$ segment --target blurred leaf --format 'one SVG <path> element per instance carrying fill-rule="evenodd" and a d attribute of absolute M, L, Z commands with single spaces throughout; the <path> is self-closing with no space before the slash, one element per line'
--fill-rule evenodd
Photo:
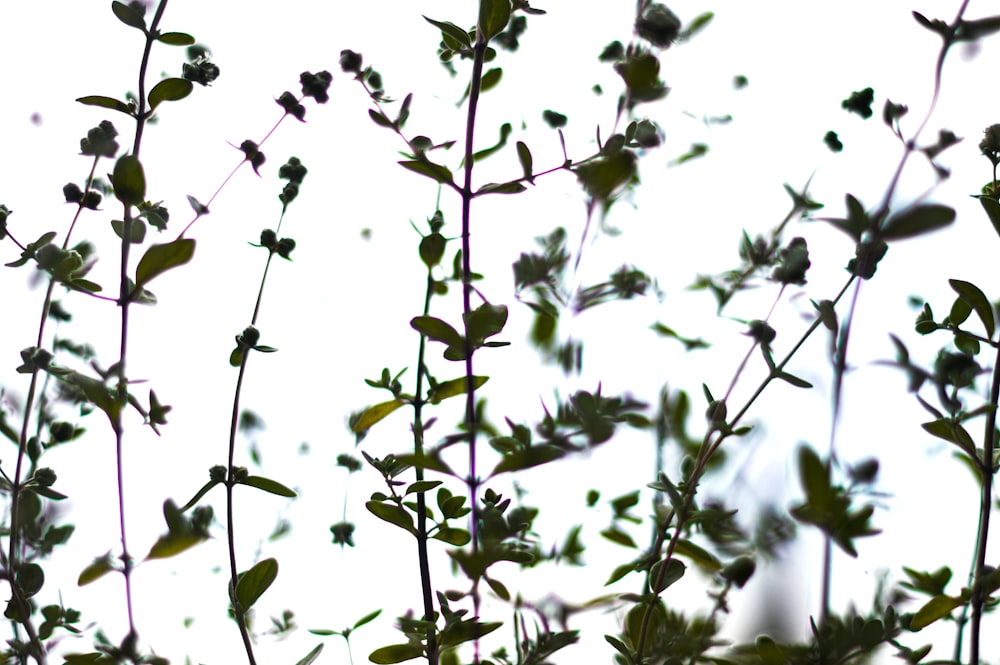
<path fill-rule="evenodd" d="M 523 178 L 530 183 L 534 183 L 533 170 L 533 161 L 531 153 L 527 145 L 523 141 L 518 141 L 516 147 L 519 161 L 523 171 Z"/>
<path fill-rule="evenodd" d="M 193 45 L 197 42 L 194 37 L 188 34 L 180 32 L 166 32 L 159 35 L 157 39 L 162 43 L 175 46 L 188 46 Z"/>
<path fill-rule="evenodd" d="M 395 399 L 374 405 L 366 409 L 351 428 L 355 432 L 362 432 L 368 430 L 372 426 L 405 404 L 403 400 Z"/>
<path fill-rule="evenodd" d="M 82 570 L 78 578 L 78 586 L 84 586 L 97 580 L 109 573 L 117 570 L 109 553 L 96 559 Z"/>
<path fill-rule="evenodd" d="M 317 659 L 319 655 L 322 651 L 324 645 L 321 642 L 304 657 L 295 664 L 298 665 L 310 665 Z"/>
<path fill-rule="evenodd" d="M 912 618 L 909 628 L 913 631 L 918 631 L 940 619 L 944 618 L 950 615 L 952 611 L 962 605 L 960 599 L 944 595 L 940 595 L 932 598 L 923 605 Z"/>
<path fill-rule="evenodd" d="M 478 38 L 484 43 L 488 42 L 505 30 L 510 18 L 511 10 L 511 0 L 480 0 L 479 7 L 479 19 L 477 25 Z"/>
<path fill-rule="evenodd" d="M 502 460 L 495 466 L 490 475 L 495 476 L 507 472 L 518 471 L 552 462 L 564 456 L 566 452 L 558 447 L 550 445 L 536 445 L 504 455 Z"/>
<path fill-rule="evenodd" d="M 954 221 L 956 215 L 955 210 L 947 206 L 935 204 L 924 204 L 915 206 L 899 214 L 889 218 L 881 230 L 881 239 L 886 240 L 896 240 L 914 237 L 925 234 L 949 225 Z"/>
<path fill-rule="evenodd" d="M 419 646 L 411 644 L 399 644 L 378 648 L 369 655 L 369 660 L 377 665 L 390 665 L 421 657 L 423 656 L 423 649 Z"/>
<path fill-rule="evenodd" d="M 465 376 L 459 378 L 439 383 L 428 391 L 428 401 L 432 404 L 437 404 L 445 399 L 466 393 L 467 383 Z M 478 389 L 488 381 L 489 377 L 483 376 L 473 376 L 473 383 L 474 389 Z"/>
<path fill-rule="evenodd" d="M 987 338 L 992 338 L 995 331 L 995 321 L 993 307 L 983 292 L 975 285 L 969 282 L 955 279 L 949 279 L 949 283 L 953 289 L 958 293 L 962 300 L 974 309 L 982 322 L 986 331 Z"/>
<path fill-rule="evenodd" d="M 123 204 L 137 206 L 144 202 L 145 198 L 146 184 L 143 168 L 138 158 L 132 155 L 125 155 L 117 159 L 112 176 L 112 183 L 115 195 Z"/>
<path fill-rule="evenodd" d="M 278 562 L 272 558 L 268 558 L 257 563 L 247 571 L 239 575 L 236 590 L 236 597 L 243 612 L 245 612 L 253 606 L 264 592 L 272 585 L 278 573 Z"/>
<path fill-rule="evenodd" d="M 454 24 L 446 21 L 437 21 L 424 16 L 425 20 L 441 30 L 445 34 L 449 36 L 463 46 L 471 48 L 472 44 L 468 34 L 466 31 Z"/>
<path fill-rule="evenodd" d="M 368 510 L 378 517 L 390 523 L 400 527 L 414 535 L 417 533 L 413 523 L 413 518 L 409 512 L 396 504 L 371 500 L 365 503 Z"/>
<path fill-rule="evenodd" d="M 160 274 L 189 262 L 194 254 L 196 243 L 194 239 L 179 238 L 167 244 L 157 244 L 150 246 L 140 260 L 136 270 L 136 288 L 139 289 L 143 287 Z"/>
<path fill-rule="evenodd" d="M 280 496 L 290 498 L 294 498 L 297 496 L 296 492 L 280 483 L 265 477 L 255 476 L 249 476 L 240 483 L 252 487 Z"/>

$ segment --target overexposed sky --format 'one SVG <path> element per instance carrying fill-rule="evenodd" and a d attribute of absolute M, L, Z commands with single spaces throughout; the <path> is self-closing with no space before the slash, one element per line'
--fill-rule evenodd
<path fill-rule="evenodd" d="M 237 504 L 241 567 L 248 568 L 279 511 L 295 524 L 291 537 L 259 549 L 282 562 L 278 581 L 257 606 L 259 625 L 291 606 L 302 628 L 281 646 L 262 639 L 261 661 L 299 659 L 318 641 L 303 628 L 341 628 L 379 606 L 385 614 L 355 636 L 358 662 L 375 646 L 395 641 L 391 618 L 419 604 L 411 540 L 367 514 L 362 503 L 380 484 L 369 469 L 351 482 L 348 518 L 358 522 L 358 547 L 344 552 L 330 544 L 328 525 L 340 519 L 345 474 L 332 466 L 337 453 L 354 452 L 345 414 L 384 397 L 363 384 L 386 366 L 412 381 L 417 339 L 408 322 L 421 308 L 423 274 L 412 228 L 435 211 L 434 184 L 396 166 L 401 141 L 367 119 L 368 97 L 336 64 L 342 48 L 357 50 L 383 74 L 388 95 L 415 94 L 407 131 L 443 141 L 461 138 L 464 115 L 455 107 L 466 82 L 450 78 L 435 60 L 438 33 L 421 15 L 465 25 L 475 22 L 471 3 L 450 1 L 351 3 L 342 8 L 301 0 L 263 4 L 172 0 L 161 27 L 190 33 L 211 48 L 223 74 L 213 86 L 162 108 L 142 147 L 150 198 L 170 208 L 169 240 L 190 220 L 185 194 L 206 201 L 242 156 L 230 144 L 263 137 L 280 115 L 272 98 L 298 87 L 299 71 L 332 71 L 331 103 L 308 105 L 306 125 L 288 119 L 262 148 L 268 159 L 260 179 L 244 168 L 188 234 L 200 243 L 193 264 L 156 279 L 157 307 L 134 309 L 129 375 L 147 380 L 174 409 L 160 439 L 130 422 L 126 456 L 130 545 L 140 555 L 164 528 L 159 507 L 167 496 L 183 502 L 207 479 L 207 467 L 224 462 L 235 371 L 226 364 L 236 334 L 249 322 L 264 255 L 246 244 L 278 221 L 276 167 L 295 154 L 310 171 L 281 231 L 298 242 L 293 263 L 272 266 L 259 327 L 278 354 L 252 357 L 243 404 L 261 414 L 269 426 L 258 438 L 267 474 L 302 491 L 296 503 L 242 491 Z M 523 195 L 476 200 L 472 255 L 488 298 L 512 308 L 504 338 L 515 344 L 478 355 L 494 422 L 538 418 L 539 401 L 602 381 L 607 393 L 629 390 L 650 401 L 662 383 L 689 390 L 700 414 L 702 381 L 722 394 L 748 343 L 739 324 L 715 318 L 710 295 L 685 291 L 696 275 L 733 267 L 740 229 L 764 233 L 787 212 L 784 181 L 799 189 L 814 172 L 811 192 L 837 216 L 849 191 L 871 208 L 879 202 L 902 150 L 878 116 L 885 98 L 910 105 L 903 131 L 912 131 L 927 108 L 938 39 L 912 21 L 910 10 L 950 20 L 958 2 L 865 3 L 854 0 L 833 5 L 780 1 L 762 7 L 736 2 L 670 4 L 683 21 L 712 9 L 717 19 L 692 43 L 664 54 L 662 76 L 673 90 L 665 101 L 639 109 L 663 127 L 667 143 L 641 160 L 642 186 L 608 218 L 624 234 L 588 245 L 580 279 L 593 283 L 626 260 L 656 276 L 667 297 L 599 308 L 568 323 L 573 335 L 588 340 L 585 376 L 565 381 L 522 343 L 531 313 L 513 300 L 510 265 L 535 237 L 565 225 L 575 248 L 585 220 L 583 199 L 570 174 L 553 174 Z M 954 298 L 946 279 L 963 278 L 996 295 L 992 257 L 997 238 L 972 194 L 990 177 L 989 165 L 976 149 L 984 127 L 997 121 L 996 46 L 987 40 L 977 54 L 956 49 L 947 64 L 942 102 L 923 139 L 930 142 L 942 126 L 967 139 L 942 157 L 954 177 L 928 195 L 959 211 L 953 230 L 894 246 L 861 295 L 838 449 L 847 460 L 875 454 L 882 458 L 887 510 L 875 514 L 884 536 L 861 542 L 858 562 L 837 558 L 835 604 L 866 607 L 879 569 L 954 567 L 956 591 L 972 553 L 977 496 L 965 470 L 918 428 L 924 418 L 898 374 L 870 362 L 891 357 L 890 331 L 904 338 L 917 358 L 929 362 L 940 338 L 916 339 L 906 296 L 919 293 L 944 314 Z M 83 182 L 90 159 L 76 156 L 80 136 L 108 117 L 130 143 L 128 118 L 74 103 L 82 95 L 121 96 L 134 89 L 141 36 L 117 22 L 104 1 L 59 0 L 47 3 L 9 3 L 0 8 L 4 135 L 0 143 L 0 202 L 13 210 L 9 228 L 23 242 L 67 226 L 72 214 L 59 192 L 66 182 Z M 565 113 L 568 154 L 579 159 L 593 151 L 596 125 L 609 135 L 618 89 L 613 71 L 595 58 L 607 42 L 630 37 L 632 3 L 537 1 L 550 14 L 531 18 L 519 53 L 499 55 L 505 79 L 482 99 L 476 146 L 492 145 L 503 121 L 515 125 L 510 149 L 482 164 L 479 183 L 519 177 L 513 142 L 528 142 L 538 171 L 562 162 L 558 139 L 540 120 L 544 108 Z M 120 581 L 110 578 L 78 590 L 74 576 L 91 558 L 117 546 L 112 438 L 100 416 L 91 415 L 86 439 L 50 454 L 79 530 L 50 570 L 43 603 L 62 600 L 119 637 L 124 631 Z M 173 561 L 141 565 L 136 575 L 137 623 L 145 642 L 174 661 L 221 662 L 241 657 L 237 631 L 225 621 L 225 577 L 207 569 L 226 564 L 222 531 L 215 540 Z M 791 455 L 801 440 L 825 450 L 829 429 L 830 372 L 820 335 L 791 369 L 817 385 L 811 392 L 773 385 L 752 413 L 766 432 L 733 453 L 746 467 L 734 503 L 775 497 L 787 504 L 798 490 Z M 583 514 L 583 493 L 597 486 L 608 499 L 648 482 L 652 456 L 648 437 L 632 433 L 555 473 L 576 480 L 552 496 L 552 470 L 528 473 L 523 483 L 543 509 L 539 530 L 552 543 L 581 520 L 603 527 L 609 513 Z M 809 300 L 833 297 L 853 250 L 845 236 L 823 224 L 789 228 L 809 239 L 813 268 L 804 295 L 789 294 L 775 312 L 778 353 L 804 328 Z M 13 393 L 27 390 L 14 352 L 32 343 L 42 291 L 24 292 L 30 268 L 0 272 L 4 312 L 0 338 L 8 354 L 0 379 Z M 77 319 L 59 332 L 94 344 L 105 367 L 116 359 L 118 314 L 113 306 L 72 295 L 65 300 Z M 582 603 L 627 554 L 601 543 L 594 530 L 587 583 L 574 571 L 559 571 L 561 595 Z M 101 213 L 85 215 L 76 232 L 97 242 L 103 256 L 92 277 L 112 291 L 117 267 L 108 221 L 120 214 L 109 200 Z M 804 572 L 786 600 L 811 613 L 818 607 L 816 535 L 802 528 L 805 545 L 793 558 Z M 402 410 L 373 430 L 363 448 L 376 457 L 405 449 L 408 421 Z M 688 355 L 645 329 L 655 320 L 714 343 L 713 350 Z M 927 194 L 934 181 L 927 164 L 913 158 L 900 191 L 900 203 Z M 875 118 L 865 121 L 840 109 L 840 100 L 868 85 L 875 89 Z M 155 48 L 150 77 L 179 74 L 183 49 Z M 773 294 L 734 301 L 730 316 L 763 318 Z M 674 169 L 666 165 L 697 141 L 712 146 L 707 157 Z M 450 236 L 458 236 L 458 200 L 445 194 L 441 204 Z M 847 149 L 833 156 L 821 142 L 826 130 L 836 130 Z M 437 436 L 460 415 L 458 400 L 441 410 Z M 953 488 L 951 512 L 936 502 L 929 486 Z M 734 613 L 752 606 L 760 585 L 733 601 Z M 973 1 L 966 16 L 976 19 L 993 11 L 990 3 Z M 459 375 L 430 348 L 440 378 Z M 707 128 L 699 118 L 728 114 L 734 123 Z M 440 303 L 439 315 L 457 321 L 455 298 Z M 691 574 L 690 598 L 703 602 L 703 583 Z M 343 646 L 331 638 L 323 659 L 333 663 Z M 12 243 L 1 244 L 3 263 L 17 259 Z M 950 628 L 933 656 L 950 654 Z M 734 92 L 732 77 L 747 75 L 749 88 Z M 222 491 L 209 496 L 221 515 Z M 637 576 L 614 590 L 637 589 Z M 457 169 L 458 146 L 446 163 Z"/>

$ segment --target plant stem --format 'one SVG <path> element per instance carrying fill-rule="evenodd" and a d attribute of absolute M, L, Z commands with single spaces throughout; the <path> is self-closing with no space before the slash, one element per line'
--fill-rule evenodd
<path fill-rule="evenodd" d="M 473 196 L 472 183 L 475 120 L 481 89 L 481 80 L 487 43 L 480 34 L 474 49 L 474 58 L 470 86 L 465 138 L 464 183 L 461 190 L 462 204 L 462 264 L 464 339 L 466 394 L 466 425 L 469 443 L 469 476 L 467 481 L 471 510 L 471 543 L 474 556 L 478 551 L 478 525 L 479 513 L 478 498 L 479 480 L 477 476 L 476 459 L 477 429 L 472 341 L 468 333 L 468 322 L 472 309 L 471 302 L 472 290 L 471 247 L 470 236 L 471 204 Z M 481 599 L 478 590 L 478 578 L 473 581 L 472 594 L 474 609 L 474 618 L 478 619 Z M 479 661 L 479 640 L 475 639 L 474 663 Z"/>
<path fill-rule="evenodd" d="M 980 521 L 977 536 L 977 549 L 971 602 L 972 608 L 970 634 L 970 665 L 980 665 L 980 647 L 981 625 L 985 595 L 983 585 L 987 574 L 986 559 L 992 502 L 992 487 L 994 472 L 994 448 L 996 444 L 996 411 L 1000 398 L 1000 349 L 998 351 L 994 366 L 989 403 L 993 408 L 988 411 L 981 466 L 981 486 Z"/>
<path fill-rule="evenodd" d="M 229 561 L 231 578 L 230 585 L 231 600 L 235 619 L 238 626 L 250 665 L 256 665 L 252 643 L 246 623 L 245 616 L 245 611 L 238 600 L 236 592 L 238 580 L 235 547 L 235 534 L 233 514 L 233 490 L 236 484 L 234 463 L 235 451 L 235 443 L 239 417 L 241 391 L 250 349 L 246 348 L 242 355 L 234 399 L 231 421 L 228 455 L 226 490 L 227 534 Z"/>
<path fill-rule="evenodd" d="M 417 539 L 418 557 L 424 613 L 424 620 L 430 622 L 434 620 L 434 600 L 430 574 L 427 541 L 427 525 L 426 492 L 417 492 Z M 414 439 L 414 451 L 418 461 L 415 470 L 417 483 L 424 480 L 424 470 L 421 462 L 424 451 L 424 428 L 422 416 L 422 410 L 424 403 L 422 396 L 425 361 L 426 339 L 425 335 L 421 334 L 419 343 L 416 386 L 415 392 L 413 433 Z M 439 658 L 434 627 L 428 629 L 426 651 L 429 665 L 437 665 Z M 424 317 L 429 315 L 430 303 L 433 293 L 434 281 L 430 267 L 428 268 L 423 313 Z"/>

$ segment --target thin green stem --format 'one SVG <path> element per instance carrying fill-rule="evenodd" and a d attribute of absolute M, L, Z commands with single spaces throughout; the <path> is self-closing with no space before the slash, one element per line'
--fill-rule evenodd
<path fill-rule="evenodd" d="M 475 125 L 477 109 L 481 90 L 481 80 L 487 44 L 481 35 L 474 48 L 474 58 L 470 86 L 465 137 L 464 182 L 461 192 L 462 202 L 462 271 L 463 293 L 463 319 L 465 323 L 464 341 L 466 393 L 466 423 L 469 453 L 469 476 L 467 482 L 471 508 L 471 542 L 474 556 L 478 551 L 478 521 L 479 517 L 478 494 L 479 485 L 476 454 L 478 427 L 476 415 L 472 341 L 468 332 L 468 320 L 472 311 L 471 300 L 473 290 L 471 262 L 471 204 L 473 196 L 472 183 Z M 474 618 L 479 618 L 480 600 L 477 578 L 473 583 L 472 591 Z M 474 644 L 474 662 L 479 663 L 479 639 Z"/>
<path fill-rule="evenodd" d="M 988 571 L 986 561 L 990 520 L 992 508 L 992 488 L 994 472 L 994 450 L 996 443 L 996 414 L 997 406 L 1000 402 L 1000 349 L 998 351 L 994 366 L 989 402 L 992 407 L 988 412 L 984 438 L 983 457 L 981 464 L 981 486 L 980 519 L 977 537 L 978 542 L 971 602 L 972 608 L 970 631 L 970 665 L 980 665 L 980 656 L 981 625 L 986 593 L 983 586 Z"/>
<path fill-rule="evenodd" d="M 424 614 L 424 620 L 430 622 L 434 620 L 434 599 L 429 566 L 427 524 L 426 492 L 417 492 L 417 538 L 418 558 Z M 424 453 L 423 394 L 423 384 L 425 363 L 426 337 L 420 334 L 417 364 L 417 374 L 414 403 L 414 421 L 413 425 L 414 451 L 418 461 L 415 472 L 417 482 L 424 480 L 424 470 L 421 461 Z M 439 658 L 435 629 L 431 627 L 427 632 L 426 652 L 429 665 L 437 665 Z M 433 294 L 434 279 L 428 267 L 423 312 L 424 317 L 429 315 L 431 298 Z"/>
<path fill-rule="evenodd" d="M 233 404 L 229 441 L 226 488 L 227 534 L 230 574 L 230 593 L 234 615 L 250 665 L 256 665 L 251 638 L 246 623 L 245 610 L 240 603 L 236 592 L 238 580 L 235 546 L 235 539 L 233 491 L 236 483 L 234 460 L 235 456 L 235 445 L 238 426 L 240 407 L 240 397 L 250 349 L 244 348 L 241 360 Z"/>

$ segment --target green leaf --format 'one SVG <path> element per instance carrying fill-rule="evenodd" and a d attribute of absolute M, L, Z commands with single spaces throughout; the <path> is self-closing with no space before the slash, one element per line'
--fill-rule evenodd
<path fill-rule="evenodd" d="M 104 96 L 93 95 L 91 96 L 86 96 L 76 99 L 77 102 L 87 105 L 110 109 L 118 111 L 130 116 L 134 115 L 130 106 L 119 100 Z"/>
<path fill-rule="evenodd" d="M 373 109 L 369 109 L 369 115 L 376 125 L 387 128 L 393 128 L 394 126 L 393 122 L 380 111 Z"/>
<path fill-rule="evenodd" d="M 443 166 L 429 161 L 411 160 L 397 162 L 403 167 L 416 173 L 423 175 L 443 184 L 453 184 L 453 176 L 450 170 Z"/>
<path fill-rule="evenodd" d="M 959 423 L 954 423 L 946 419 L 940 419 L 921 424 L 924 430 L 933 435 L 955 444 L 966 453 L 972 457 L 977 458 L 975 452 L 976 448 L 975 443 L 966 430 Z"/>
<path fill-rule="evenodd" d="M 137 28 L 145 33 L 146 29 L 144 18 L 140 13 L 128 6 L 116 0 L 112 4 L 112 10 L 118 19 L 123 23 L 131 27 Z"/>
<path fill-rule="evenodd" d="M 633 538 L 627 533 L 616 527 L 610 527 L 600 532 L 600 535 L 610 541 L 623 546 L 631 548 L 638 548 Z"/>
<path fill-rule="evenodd" d="M 516 180 L 504 183 L 490 183 L 483 185 L 480 189 L 476 191 L 474 195 L 477 196 L 488 194 L 516 194 L 525 191 L 526 187 Z"/>
<path fill-rule="evenodd" d="M 304 657 L 295 664 L 298 665 L 310 665 L 317 659 L 319 655 L 322 651 L 324 645 L 321 642 Z"/>
<path fill-rule="evenodd" d="M 992 224 L 997 234 L 1000 235 L 1000 202 L 989 196 L 982 195 L 978 197 Z"/>
<path fill-rule="evenodd" d="M 422 481 L 417 481 L 409 485 L 405 491 L 405 495 L 424 492 L 428 491 L 442 484 L 442 481 L 435 480 L 433 481 L 424 480 Z"/>
<path fill-rule="evenodd" d="M 369 656 L 369 660 L 377 665 L 389 665 L 402 662 L 423 656 L 423 649 L 419 646 L 408 644 L 399 644 L 395 645 L 387 646 L 374 650 Z"/>
<path fill-rule="evenodd" d="M 445 527 L 441 527 L 433 533 L 432 538 L 445 542 L 456 547 L 462 547 L 468 544 L 471 540 L 471 534 L 464 529 Z"/>
<path fill-rule="evenodd" d="M 151 113 L 164 101 L 178 101 L 190 95 L 193 89 L 193 85 L 192 81 L 180 78 L 166 78 L 157 83 L 150 92 L 148 98 Z"/>
<path fill-rule="evenodd" d="M 466 393 L 467 383 L 465 376 L 459 378 L 439 383 L 428 391 L 428 401 L 432 404 L 437 404 L 445 399 Z M 483 376 L 473 376 L 473 386 L 476 390 L 488 381 L 489 377 Z"/>
<path fill-rule="evenodd" d="M 624 564 L 617 567 L 613 570 L 608 580 L 606 581 L 604 586 L 607 586 L 621 579 L 628 574 L 636 571 L 635 564 L 631 563 Z"/>
<path fill-rule="evenodd" d="M 828 497 L 830 493 L 830 478 L 828 470 L 814 450 L 806 445 L 802 445 L 799 450 L 799 471 L 801 484 L 810 502 L 821 497 Z"/>
<path fill-rule="evenodd" d="M 389 415 L 397 409 L 405 404 L 403 400 L 395 399 L 374 405 L 365 410 L 352 427 L 353 432 L 362 432 L 367 430 L 372 426 Z"/>
<path fill-rule="evenodd" d="M 38 564 L 32 563 L 25 563 L 18 567 L 16 577 L 16 581 L 23 593 L 25 598 L 29 598 L 35 595 L 43 587 L 45 578 L 43 569 Z"/>
<path fill-rule="evenodd" d="M 506 455 L 494 468 L 491 473 L 491 477 L 507 472 L 519 471 L 548 463 L 561 458 L 566 454 L 564 450 L 556 446 L 543 444 L 516 451 Z"/>
<path fill-rule="evenodd" d="M 454 24 L 446 21 L 437 21 L 424 16 L 425 20 L 441 30 L 443 34 L 448 36 L 462 45 L 471 49 L 472 44 L 469 35 L 466 31 Z"/>
<path fill-rule="evenodd" d="M 974 309 L 984 326 L 988 338 L 992 338 L 995 331 L 995 321 L 993 308 L 990 302 L 983 292 L 975 285 L 969 282 L 955 279 L 949 279 L 949 283 L 959 296 Z"/>
<path fill-rule="evenodd" d="M 775 378 L 783 380 L 799 388 L 812 388 L 813 384 L 805 380 L 793 375 L 783 372 L 778 373 Z"/>
<path fill-rule="evenodd" d="M 294 498 L 297 496 L 296 492 L 280 483 L 265 477 L 255 476 L 249 476 L 240 483 L 252 487 L 280 496 L 290 498 Z"/>
<path fill-rule="evenodd" d="M 124 155 L 117 160 L 112 176 L 112 183 L 115 195 L 118 200 L 127 205 L 137 206 L 145 201 L 146 183 L 143 168 L 138 158 L 132 155 Z"/>
<path fill-rule="evenodd" d="M 516 148 L 519 161 L 523 171 L 523 178 L 530 183 L 534 184 L 533 169 L 533 159 L 530 151 L 527 145 L 522 141 L 517 141 Z"/>
<path fill-rule="evenodd" d="M 479 7 L 479 19 L 477 25 L 477 33 L 480 43 L 487 43 L 499 34 L 504 31 L 510 18 L 511 10 L 511 0 L 480 0 Z"/>
<path fill-rule="evenodd" d="M 159 537 L 152 547 L 146 557 L 146 559 L 160 559 L 173 557 L 205 541 L 207 536 L 195 532 L 184 530 L 171 531 Z"/>
<path fill-rule="evenodd" d="M 194 254 L 196 243 L 193 239 L 179 238 L 167 244 L 155 244 L 149 247 L 139 262 L 136 271 L 136 289 L 142 288 L 153 279 L 166 271 L 185 264 L 190 261 Z"/>
<path fill-rule="evenodd" d="M 949 616 L 953 610 L 962 605 L 961 599 L 944 595 L 940 595 L 932 598 L 920 608 L 914 616 L 909 626 L 911 631 L 918 631 L 942 618 Z"/>
<path fill-rule="evenodd" d="M 410 513 L 400 506 L 390 503 L 371 500 L 365 503 L 368 510 L 378 517 L 390 523 L 400 527 L 416 536 L 416 530 L 413 524 L 413 519 Z"/>
<path fill-rule="evenodd" d="M 268 558 L 257 563 L 250 569 L 239 575 L 236 590 L 236 598 L 241 608 L 245 612 L 253 606 L 259 598 L 272 584 L 276 578 L 278 571 L 278 562 L 272 558 Z"/>
<path fill-rule="evenodd" d="M 221 481 L 215 480 L 209 480 L 185 505 L 180 508 L 180 512 L 184 512 L 192 507 L 209 491 L 217 485 L 221 483 Z"/>
<path fill-rule="evenodd" d="M 366 615 L 354 623 L 352 628 L 356 630 L 362 626 L 368 624 L 380 615 L 382 611 L 381 609 L 372 612 Z"/>
<path fill-rule="evenodd" d="M 675 554 L 687 557 L 700 568 L 708 572 L 713 573 L 721 570 L 722 564 L 716 556 L 690 541 L 686 539 L 679 539 L 675 547 Z"/>
<path fill-rule="evenodd" d="M 486 92 L 496 87 L 502 78 L 502 68 L 491 68 L 482 75 L 481 80 L 481 92 Z"/>
<path fill-rule="evenodd" d="M 107 554 L 102 557 L 97 558 L 82 570 L 78 578 L 78 586 L 85 586 L 99 579 L 110 572 L 117 570 L 113 562 L 110 554 Z"/>
<path fill-rule="evenodd" d="M 133 219 L 130 228 L 130 242 L 133 244 L 141 244 L 145 239 L 147 227 L 144 221 L 140 219 Z M 123 238 L 125 221 L 119 220 L 112 220 L 111 224 L 114 232 L 119 238 Z"/>
<path fill-rule="evenodd" d="M 683 577 L 686 571 L 686 567 L 684 563 L 677 559 L 670 558 L 667 562 L 664 570 L 664 561 L 659 561 L 652 566 L 649 575 L 651 589 L 656 593 L 660 593 Z M 663 571 L 661 579 L 661 570 Z"/>
<path fill-rule="evenodd" d="M 189 46 L 195 44 L 196 41 L 194 37 L 186 33 L 178 32 L 166 32 L 159 35 L 157 39 L 162 43 L 169 45 L 180 46 Z"/>
<path fill-rule="evenodd" d="M 926 204 L 915 206 L 899 214 L 888 219 L 882 229 L 880 235 L 883 240 L 896 240 L 914 237 L 931 232 L 949 225 L 954 221 L 956 214 L 953 208 L 938 204 Z"/>

